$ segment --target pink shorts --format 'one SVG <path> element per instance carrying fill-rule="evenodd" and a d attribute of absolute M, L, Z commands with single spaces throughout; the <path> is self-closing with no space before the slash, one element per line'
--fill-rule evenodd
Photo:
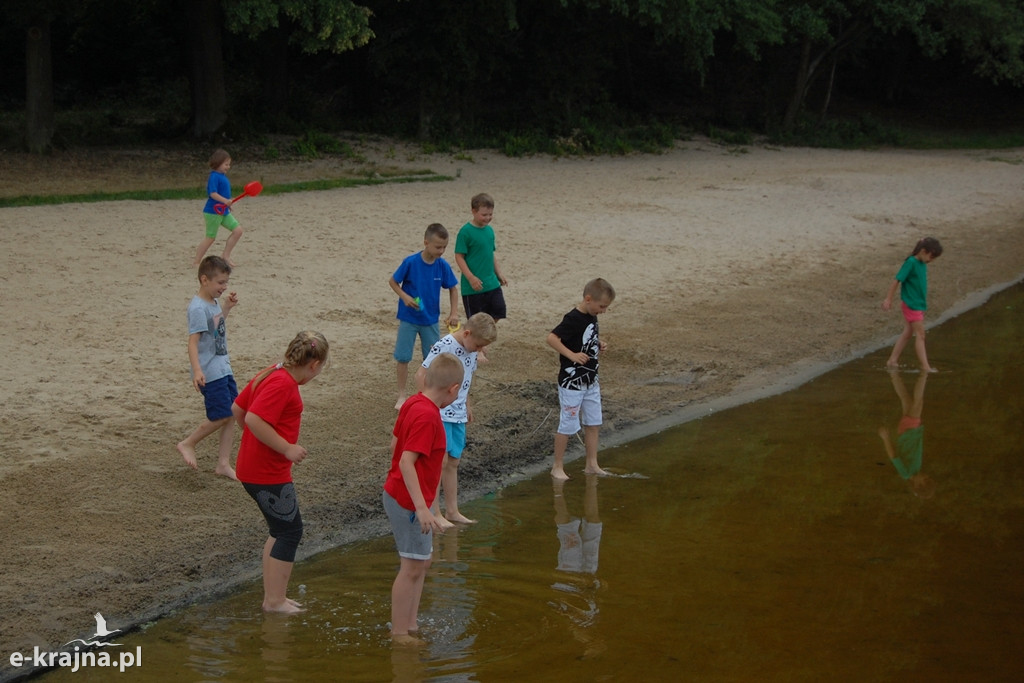
<path fill-rule="evenodd" d="M 901 303 L 903 315 L 906 321 L 910 323 L 914 322 L 923 321 L 924 317 L 924 311 L 910 309 L 905 303 Z"/>

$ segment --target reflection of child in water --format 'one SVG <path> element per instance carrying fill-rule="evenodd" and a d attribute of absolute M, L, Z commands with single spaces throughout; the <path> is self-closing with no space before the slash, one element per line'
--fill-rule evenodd
<path fill-rule="evenodd" d="M 597 572 L 602 526 L 598 515 L 597 492 L 597 475 L 587 475 L 586 482 L 583 519 L 571 517 L 563 493 L 564 481 L 556 480 L 554 484 L 554 493 L 555 519 L 560 547 L 558 554 L 558 571 L 593 574 Z"/>
<path fill-rule="evenodd" d="M 569 573 L 573 577 L 551 585 L 559 596 L 548 604 L 569 618 L 571 631 L 574 637 L 584 648 L 582 658 L 595 657 L 606 649 L 605 643 L 593 628 L 599 615 L 599 610 L 596 593 L 602 584 L 594 575 L 598 569 L 599 549 L 602 532 L 602 525 L 598 513 L 597 487 L 599 478 L 597 474 L 586 474 L 585 479 L 584 510 L 583 519 L 570 516 L 564 493 L 565 480 L 553 479 L 555 519 L 560 546 L 558 554 L 558 571 Z"/>
<path fill-rule="evenodd" d="M 933 479 L 920 471 L 923 463 L 923 434 L 924 430 L 921 418 L 923 410 L 923 399 L 928 373 L 921 372 L 915 385 L 913 396 L 909 394 L 899 372 L 894 369 L 889 373 L 894 389 L 900 399 L 903 415 L 898 424 L 895 446 L 887 428 L 883 427 L 879 428 L 879 433 L 890 461 L 915 495 L 921 498 L 929 498 L 934 495 L 936 486 Z"/>

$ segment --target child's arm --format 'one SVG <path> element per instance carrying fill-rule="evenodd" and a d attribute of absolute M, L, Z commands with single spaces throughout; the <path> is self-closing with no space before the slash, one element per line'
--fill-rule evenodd
<path fill-rule="evenodd" d="M 581 365 L 587 364 L 590 360 L 589 354 L 582 352 L 573 352 L 564 345 L 559 337 L 554 332 L 550 332 L 547 338 L 547 343 L 561 355 L 575 363 Z"/>
<path fill-rule="evenodd" d="M 230 292 L 226 298 L 221 302 L 221 306 L 224 317 L 226 318 L 231 309 L 238 303 L 237 292 Z"/>
<path fill-rule="evenodd" d="M 247 412 L 244 419 L 245 424 L 257 439 L 264 444 L 293 462 L 297 463 L 302 461 L 307 456 L 307 450 L 300 445 L 290 443 L 280 436 L 272 426 L 253 412 Z"/>
<path fill-rule="evenodd" d="M 447 321 L 450 327 L 454 327 L 459 323 L 458 306 L 458 285 L 449 288 L 450 308 L 450 313 Z"/>
<path fill-rule="evenodd" d="M 395 280 L 393 276 L 391 276 L 388 283 L 391 288 L 398 296 L 406 306 L 415 310 L 419 310 L 420 307 L 416 300 L 403 290 L 399 284 Z"/>
<path fill-rule="evenodd" d="M 881 438 L 887 455 L 890 460 L 895 460 L 896 455 L 888 429 L 884 427 L 880 427 L 878 431 L 879 435 Z"/>
<path fill-rule="evenodd" d="M 418 392 L 422 392 L 424 388 L 424 384 L 426 371 L 426 368 L 421 365 L 418 369 L 414 377 L 416 387 Z"/>
<path fill-rule="evenodd" d="M 206 380 L 199 361 L 198 354 L 198 342 L 201 333 L 196 332 L 189 335 L 188 344 L 188 351 L 190 363 L 192 369 L 193 385 L 197 392 L 205 386 Z"/>
<path fill-rule="evenodd" d="M 899 281 L 894 279 L 885 298 L 882 303 L 882 309 L 887 311 L 891 309 L 893 299 L 900 284 Z"/>
<path fill-rule="evenodd" d="M 480 291 L 483 285 L 482 280 L 474 275 L 467 265 L 464 254 L 456 253 L 455 258 L 457 264 L 462 274 L 464 275 L 474 291 Z"/>
<path fill-rule="evenodd" d="M 399 461 L 399 469 L 402 474 L 404 482 L 415 507 L 415 515 L 420 524 L 422 533 L 426 533 L 432 529 L 439 532 L 443 531 L 443 527 L 427 506 L 420 487 L 415 465 L 416 461 L 421 455 L 412 451 L 403 451 Z"/>
<path fill-rule="evenodd" d="M 233 417 L 237 424 L 240 430 L 244 430 L 245 426 L 245 418 L 247 414 L 247 411 L 243 409 L 236 403 L 232 403 L 232 408 L 231 408 Z"/>
<path fill-rule="evenodd" d="M 495 273 L 499 280 L 500 286 L 507 286 L 507 279 L 503 276 L 498 259 L 496 254 L 493 261 L 493 265 Z"/>

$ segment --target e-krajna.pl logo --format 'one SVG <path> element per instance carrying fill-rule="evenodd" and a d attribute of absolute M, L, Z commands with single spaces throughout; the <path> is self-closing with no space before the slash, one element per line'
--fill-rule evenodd
<path fill-rule="evenodd" d="M 10 654 L 9 661 L 12 667 L 19 668 L 26 666 L 37 668 L 70 667 L 71 672 L 76 672 L 84 668 L 117 668 L 122 673 L 128 668 L 141 667 L 142 661 L 141 646 L 137 646 L 135 652 L 125 650 L 115 653 L 104 651 L 95 651 L 91 648 L 100 648 L 109 646 L 120 647 L 118 643 L 102 640 L 120 631 L 120 629 L 108 630 L 105 619 L 98 611 L 94 616 L 96 623 L 96 632 L 90 640 L 76 639 L 64 644 L 64 648 L 76 643 L 72 650 L 44 651 L 36 646 L 31 654 L 17 652 Z"/>

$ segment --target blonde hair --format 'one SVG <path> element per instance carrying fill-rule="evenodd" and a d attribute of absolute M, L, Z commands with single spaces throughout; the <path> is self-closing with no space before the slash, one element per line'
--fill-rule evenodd
<path fill-rule="evenodd" d="M 319 332 L 307 330 L 298 333 L 290 343 L 285 353 L 283 366 L 289 368 L 304 366 L 313 361 L 326 362 L 329 354 L 329 344 L 325 337 Z"/>
<path fill-rule="evenodd" d="M 483 345 L 487 345 L 493 343 L 497 338 L 497 330 L 495 321 L 489 314 L 482 312 L 478 312 L 470 317 L 466 323 L 465 328 L 479 342 Z"/>
<path fill-rule="evenodd" d="M 329 353 L 329 344 L 325 337 L 319 332 L 306 330 L 298 333 L 294 339 L 289 343 L 282 362 L 264 369 L 253 380 L 253 390 L 274 371 L 280 368 L 291 368 L 302 367 L 313 361 L 319 361 L 326 364 Z"/>
<path fill-rule="evenodd" d="M 209 160 L 209 165 L 211 169 L 216 170 L 226 161 L 231 158 L 229 153 L 225 149 L 217 148 L 212 154 Z"/>
<path fill-rule="evenodd" d="M 602 301 L 607 300 L 610 304 L 616 297 L 615 291 L 611 284 L 602 278 L 595 278 L 586 284 L 583 291 L 584 296 L 590 296 L 593 300 Z"/>
<path fill-rule="evenodd" d="M 452 353 L 442 353 L 437 356 L 426 370 L 424 381 L 425 387 L 434 389 L 445 388 L 455 384 L 461 384 L 465 376 L 463 364 Z"/>

